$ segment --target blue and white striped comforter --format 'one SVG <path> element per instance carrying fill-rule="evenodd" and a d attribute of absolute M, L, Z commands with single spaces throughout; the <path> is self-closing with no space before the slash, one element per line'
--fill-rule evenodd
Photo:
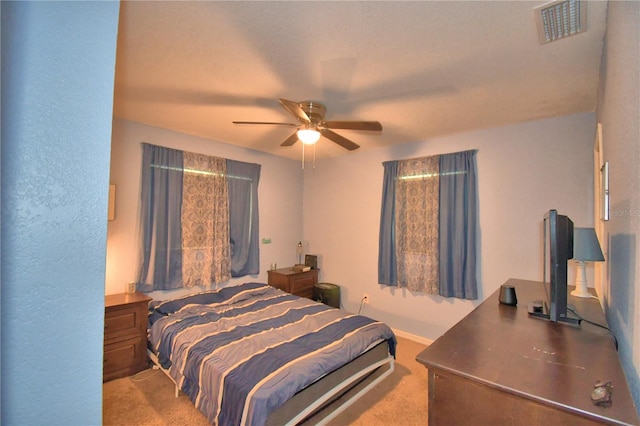
<path fill-rule="evenodd" d="M 269 414 L 290 399 L 295 393 L 360 355 L 382 340 L 388 340 L 391 355 L 395 355 L 395 336 L 388 326 L 363 316 L 351 315 L 337 309 L 286 293 L 262 283 L 249 283 L 182 298 L 156 306 L 150 331 L 150 343 L 161 359 L 170 360 L 169 372 L 180 388 L 207 417 L 212 424 L 229 425 L 263 425 Z"/>

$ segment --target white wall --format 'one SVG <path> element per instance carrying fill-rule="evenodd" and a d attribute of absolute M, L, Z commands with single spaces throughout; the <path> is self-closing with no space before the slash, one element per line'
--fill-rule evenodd
<path fill-rule="evenodd" d="M 142 153 L 141 142 L 247 162 L 261 164 L 261 173 L 259 185 L 259 219 L 260 239 L 271 238 L 271 244 L 260 244 L 260 275 L 232 279 L 223 285 L 253 281 L 267 282 L 267 270 L 274 261 L 281 267 L 295 264 L 297 258 L 296 247 L 302 236 L 302 170 L 299 162 L 206 139 L 115 118 L 113 125 L 111 173 L 110 182 L 116 185 L 116 205 L 115 220 L 109 222 L 108 229 L 105 294 L 123 293 L 125 282 L 136 280 L 137 262 L 137 220 L 138 216 L 141 157 Z M 160 294 L 154 293 L 152 297 L 161 298 Z"/>
<path fill-rule="evenodd" d="M 475 302 L 411 292 L 377 285 L 378 238 L 384 161 L 477 149 L 480 220 L 480 263 L 479 282 L 481 299 L 488 297 L 510 277 L 535 280 L 542 280 L 542 217 L 551 207 L 570 217 L 576 226 L 593 226 L 593 144 L 595 132 L 595 113 L 585 113 L 565 117 L 466 133 L 367 152 L 358 152 L 318 162 L 315 168 L 305 168 L 304 185 L 304 231 L 306 252 L 319 255 L 320 280 L 340 285 L 344 308 L 356 313 L 363 293 L 368 293 L 370 302 L 362 313 L 386 322 L 394 329 L 428 339 L 436 339 L 474 308 L 480 300 Z M 569 271 L 570 285 L 576 274 L 572 264 Z"/>
<path fill-rule="evenodd" d="M 105 249 L 107 228 L 107 199 L 114 78 L 119 2 L 1 2 L 2 56 L 2 291 L 1 328 L 2 342 L 0 423 L 7 425 L 98 425 L 102 417 L 102 361 L 103 357 Z"/>

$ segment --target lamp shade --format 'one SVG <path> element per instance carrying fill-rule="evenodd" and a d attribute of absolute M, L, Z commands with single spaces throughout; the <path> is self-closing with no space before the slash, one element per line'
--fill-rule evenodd
<path fill-rule="evenodd" d="M 579 261 L 603 261 L 605 260 L 594 228 L 574 228 L 574 254 L 573 259 Z"/>

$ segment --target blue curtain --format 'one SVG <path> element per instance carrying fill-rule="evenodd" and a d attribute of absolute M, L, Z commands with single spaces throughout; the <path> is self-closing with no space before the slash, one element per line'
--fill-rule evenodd
<path fill-rule="evenodd" d="M 379 240 L 378 277 L 379 284 L 393 285 L 397 285 L 397 264 L 395 238 L 395 183 L 397 178 L 398 162 L 396 161 L 383 162 L 384 173 Z"/>
<path fill-rule="evenodd" d="M 138 291 L 168 290 L 182 287 L 182 247 L 181 222 L 183 167 L 183 158 L 182 151 L 142 143 L 143 151 L 141 185 L 141 198 L 140 227 L 143 257 L 137 287 Z"/>
<path fill-rule="evenodd" d="M 440 186 L 439 251 L 440 255 L 439 292 L 441 296 L 468 299 L 478 299 L 476 260 L 477 196 L 476 151 L 467 151 L 457 153 L 440 155 Z"/>
<path fill-rule="evenodd" d="M 477 196 L 476 150 L 439 155 L 440 179 L 439 198 L 439 295 L 467 299 L 478 299 L 476 251 L 478 207 Z M 398 161 L 383 162 L 384 172 L 379 241 L 378 283 L 393 286 L 398 286 L 395 232 L 395 188 L 398 177 Z"/>
<path fill-rule="evenodd" d="M 257 164 L 246 163 L 227 159 L 227 168 L 229 195 L 229 212 L 231 247 L 231 277 L 238 277 L 259 273 L 259 245 L 258 188 L 261 166 Z"/>

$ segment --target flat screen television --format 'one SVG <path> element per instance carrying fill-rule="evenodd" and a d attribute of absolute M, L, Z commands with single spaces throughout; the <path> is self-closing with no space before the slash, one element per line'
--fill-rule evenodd
<path fill-rule="evenodd" d="M 539 300 L 529 303 L 529 313 L 534 317 L 556 322 L 567 323 L 576 325 L 580 324 L 580 319 L 568 309 L 567 275 L 569 259 L 573 258 L 573 222 L 566 216 L 560 214 L 553 209 L 544 215 L 543 221 L 544 247 L 544 260 L 543 271 L 547 300 Z"/>

